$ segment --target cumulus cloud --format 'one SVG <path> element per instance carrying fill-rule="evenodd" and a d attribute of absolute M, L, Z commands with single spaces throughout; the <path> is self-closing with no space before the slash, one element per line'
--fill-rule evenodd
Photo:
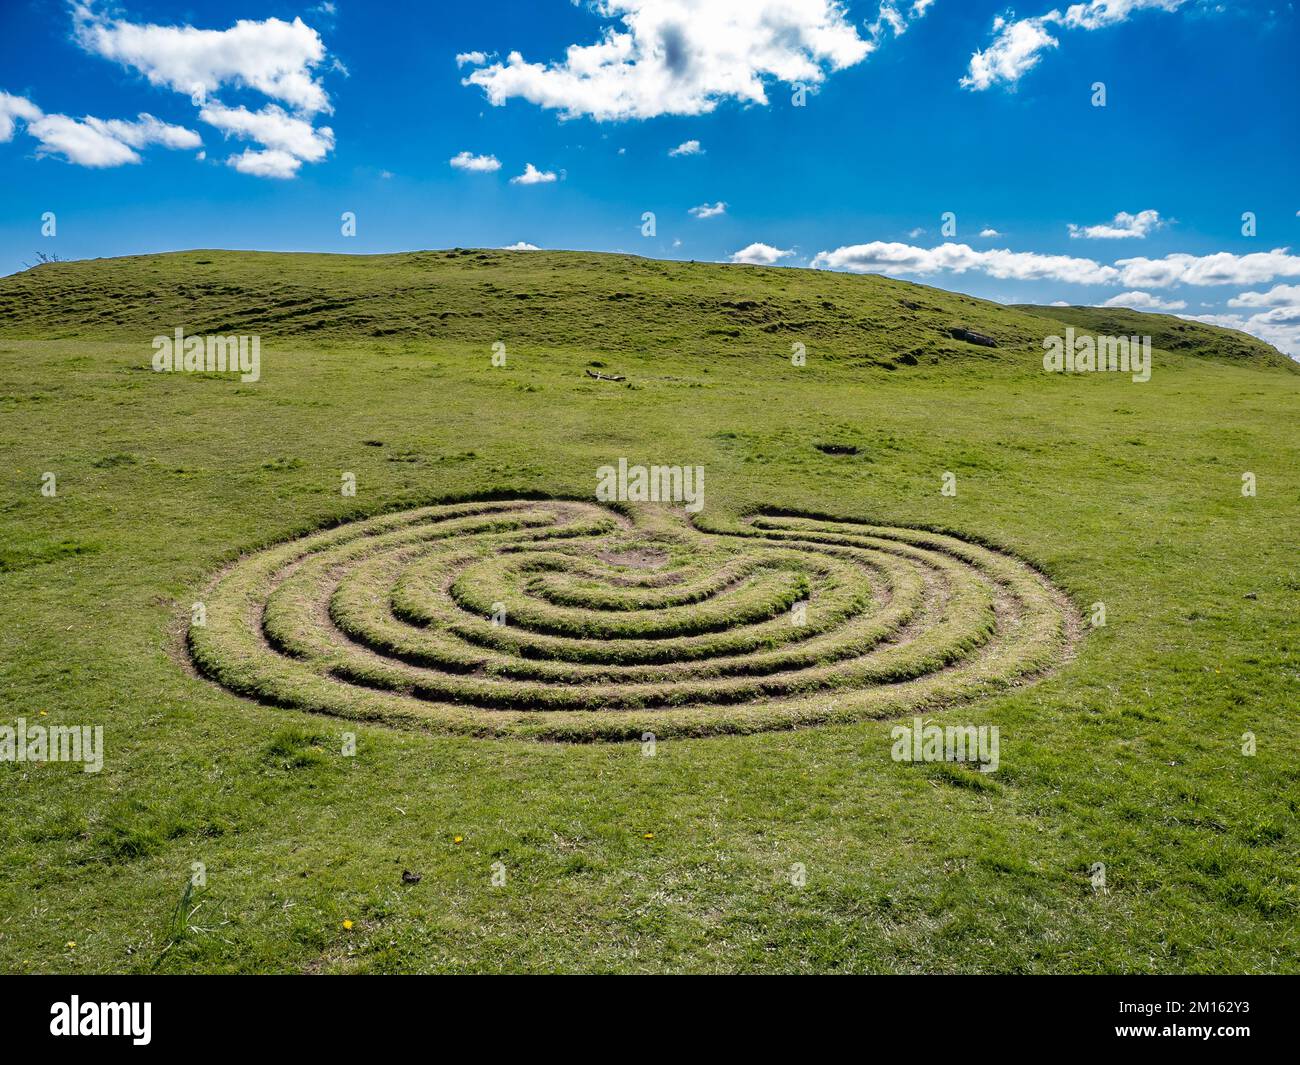
<path fill-rule="evenodd" d="M 1227 314 L 1199 316 L 1196 320 L 1212 320 L 1216 324 L 1237 328 L 1263 339 L 1294 358 L 1300 358 L 1300 285 L 1278 284 L 1266 291 L 1243 292 L 1227 301 L 1230 307 L 1248 309 L 1256 312 L 1247 316 L 1233 313 Z"/>
<path fill-rule="evenodd" d="M 676 157 L 697 155 L 703 153 L 700 143 L 697 139 L 688 140 L 669 150 L 668 155 L 671 157 Z"/>
<path fill-rule="evenodd" d="M 961 274 L 973 270 L 998 279 L 1031 280 L 1052 280 L 1086 284 L 1106 284 L 1115 282 L 1119 277 L 1118 269 L 1089 259 L 1007 250 L 976 250 L 965 244 L 948 243 L 928 249 L 896 242 L 871 242 L 817 253 L 812 262 L 813 267 L 836 269 L 859 273 L 908 274 L 926 275 L 941 272 Z"/>
<path fill-rule="evenodd" d="M 148 113 L 140 113 L 136 121 L 132 122 L 115 119 L 106 121 L 90 117 L 83 119 L 86 123 L 136 149 L 155 144 L 171 149 L 192 149 L 201 147 L 202 139 L 198 133 L 188 128 L 163 122 Z"/>
<path fill-rule="evenodd" d="M 783 250 L 761 242 L 755 242 L 731 255 L 730 262 L 754 265 L 773 265 L 782 259 L 793 255 L 793 250 Z"/>
<path fill-rule="evenodd" d="M 815 267 L 866 273 L 927 275 L 942 272 L 959 274 L 974 271 L 999 279 L 1026 280 L 1048 280 L 1084 284 L 1121 284 L 1130 289 L 1166 288 L 1181 284 L 1203 286 L 1230 284 L 1250 285 L 1266 283 L 1277 277 L 1300 277 L 1300 259 L 1284 248 L 1242 255 L 1224 252 L 1201 256 L 1178 253 L 1159 258 L 1127 258 L 1108 265 L 1089 258 L 1012 251 L 1008 249 L 976 250 L 965 244 L 948 243 L 930 248 L 894 242 L 873 242 L 818 252 L 811 263 Z"/>
<path fill-rule="evenodd" d="M 1117 213 L 1111 222 L 1088 226 L 1081 226 L 1071 223 L 1068 227 L 1071 238 L 1104 239 L 1145 238 L 1150 232 L 1165 227 L 1169 222 L 1160 218 L 1158 210 L 1147 209 L 1134 214 L 1122 211 Z"/>
<path fill-rule="evenodd" d="M 706 219 L 725 214 L 727 204 L 721 200 L 713 204 L 705 203 L 689 209 L 688 213 L 698 219 Z"/>
<path fill-rule="evenodd" d="M 240 20 L 224 30 L 136 23 L 106 15 L 86 3 L 73 3 L 74 38 L 84 50 L 138 72 L 151 84 L 187 95 L 199 109 L 198 117 L 230 137 L 253 141 L 258 145 L 226 160 L 241 173 L 274 178 L 294 177 L 304 162 L 320 162 L 334 148 L 334 133 L 328 126 L 315 127 L 314 116 L 333 111 L 320 79 L 322 69 L 346 71 L 336 59 L 330 66 L 320 34 L 297 17 L 291 23 L 280 19 Z M 213 95 L 222 89 L 255 91 L 270 100 L 257 110 L 227 106 Z"/>
<path fill-rule="evenodd" d="M 1300 306 L 1300 285 L 1282 285 L 1275 286 L 1267 292 L 1244 292 L 1227 301 L 1229 306 L 1242 308 L 1257 307 Z"/>
<path fill-rule="evenodd" d="M 0 143 L 7 142 L 13 138 L 16 127 L 16 119 L 28 122 L 41 118 L 42 110 L 26 98 L 0 91 Z"/>
<path fill-rule="evenodd" d="M 199 118 L 221 130 L 225 135 L 258 142 L 270 151 L 290 155 L 301 161 L 315 162 L 325 157 L 334 145 L 333 131 L 328 127 L 314 127 L 309 120 L 291 115 L 276 105 L 268 104 L 259 111 L 253 112 L 242 106 L 231 108 L 212 101 L 199 111 Z M 236 167 L 247 173 L 258 171 Z"/>
<path fill-rule="evenodd" d="M 1244 286 L 1267 283 L 1275 278 L 1300 276 L 1300 257 L 1289 254 L 1289 249 L 1279 248 L 1269 251 L 1241 255 L 1223 252 L 1200 256 L 1179 253 L 1168 255 L 1160 259 L 1138 258 L 1121 259 L 1116 262 L 1121 271 L 1122 283 L 1136 288 L 1167 287 L 1178 284 L 1203 286 L 1233 284 Z"/>
<path fill-rule="evenodd" d="M 458 67 L 462 67 L 466 65 L 480 66 L 486 63 L 490 57 L 488 54 L 481 51 L 469 51 L 471 52 L 458 53 L 455 57 L 455 61 Z"/>
<path fill-rule="evenodd" d="M 239 172 L 260 177 L 286 179 L 295 177 L 302 163 L 301 159 L 291 153 L 280 150 L 262 150 L 246 149 L 242 154 L 230 157 L 226 162 Z"/>
<path fill-rule="evenodd" d="M 1164 300 L 1152 294 L 1140 291 L 1129 291 L 1112 297 L 1097 305 L 1101 307 L 1115 307 L 1146 311 L 1180 311 L 1185 309 L 1187 305 L 1185 301 L 1179 300 Z"/>
<path fill-rule="evenodd" d="M 501 168 L 501 162 L 493 155 L 475 155 L 467 151 L 462 151 L 448 161 L 450 166 L 457 169 L 473 172 L 494 172 Z"/>
<path fill-rule="evenodd" d="M 924 16 L 929 7 L 933 5 L 933 0 L 914 0 L 910 5 L 904 0 L 881 0 L 876 20 L 867 26 L 873 44 L 877 44 L 889 35 L 901 36 L 905 33 L 910 21 Z"/>
<path fill-rule="evenodd" d="M 73 164 L 93 168 L 107 168 L 139 163 L 141 158 L 137 150 L 153 145 L 174 149 L 190 149 L 202 147 L 201 137 L 193 130 L 163 122 L 148 113 L 142 113 L 133 121 L 85 116 L 80 119 L 61 114 L 46 114 L 27 98 L 0 92 L 0 141 L 11 141 L 20 122 L 25 125 L 27 133 L 39 142 L 37 157 L 54 156 Z"/>
<path fill-rule="evenodd" d="M 981 92 L 999 82 L 1014 86 L 1021 77 L 1037 65 L 1045 52 L 1058 47 L 1060 41 L 1051 34 L 1053 30 L 1096 30 L 1125 22 L 1136 12 L 1144 10 L 1174 12 L 1185 4 L 1188 0 L 1088 0 L 1068 6 L 1064 12 L 1054 9 L 1040 16 L 1018 19 L 998 15 L 993 24 L 994 39 L 987 49 L 972 54 L 967 73 L 960 81 L 961 86 Z"/>
<path fill-rule="evenodd" d="M 991 226 L 980 231 L 979 236 L 982 238 L 996 238 L 1002 236 L 1002 234 Z"/>
<path fill-rule="evenodd" d="M 1274 308 L 1268 311 L 1252 316 L 1249 322 L 1261 326 L 1283 326 L 1300 328 L 1300 304 L 1294 304 Z"/>
<path fill-rule="evenodd" d="M 1272 311 L 1247 317 L 1236 314 L 1179 315 L 1185 319 L 1239 330 L 1265 341 L 1291 357 L 1300 359 L 1300 307 L 1288 309 L 1293 313 L 1277 315 Z M 1288 308 L 1278 308 L 1284 312 Z"/>
<path fill-rule="evenodd" d="M 981 91 L 1000 81 L 1014 83 L 1025 73 L 1037 65 L 1044 51 L 1057 47 L 1059 42 L 1047 32 L 1050 16 L 1010 21 L 999 15 L 993 22 L 994 41 L 986 50 L 976 52 L 971 56 L 967 75 L 960 79 L 960 84 L 965 88 Z"/>
<path fill-rule="evenodd" d="M 84 3 L 74 5 L 74 37 L 82 49 L 140 72 L 151 84 L 201 98 L 226 86 L 252 89 L 308 115 L 331 110 L 329 100 L 315 72 L 326 56 L 321 36 L 298 17 L 291 23 L 272 17 L 262 21 L 240 20 L 227 30 L 203 30 L 188 26 L 137 24 L 105 16 Z"/>
<path fill-rule="evenodd" d="M 539 171 L 531 162 L 527 162 L 523 173 L 510 179 L 512 184 L 531 185 L 556 182 L 557 178 L 556 173 L 549 171 Z"/>
<path fill-rule="evenodd" d="M 501 250 L 520 251 L 536 251 L 541 249 L 537 246 L 524 241 L 520 241 L 516 243 L 502 248 Z"/>
<path fill-rule="evenodd" d="M 528 62 L 519 51 L 511 51 L 505 60 L 476 68 L 462 83 L 481 87 L 490 103 L 499 107 L 514 97 L 559 112 L 565 117 L 589 116 L 597 120 L 645 119 L 661 115 L 697 115 L 711 112 L 724 100 L 763 105 L 768 102 L 767 87 L 772 81 L 817 86 L 831 73 L 860 63 L 877 45 L 861 36 L 839 0 L 716 0 L 704 5 L 692 0 L 597 0 L 592 6 L 601 17 L 615 21 L 595 44 L 569 46 L 563 59 L 548 63 Z"/>
<path fill-rule="evenodd" d="M 63 115 L 47 115 L 28 124 L 28 132 L 39 141 L 38 156 L 56 155 L 72 163 L 91 168 L 108 168 L 140 162 L 140 156 L 131 147 L 94 125 Z"/>

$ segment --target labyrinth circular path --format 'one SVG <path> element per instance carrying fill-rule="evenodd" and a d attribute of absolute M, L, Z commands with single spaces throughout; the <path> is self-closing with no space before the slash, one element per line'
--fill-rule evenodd
<path fill-rule="evenodd" d="M 920 712 L 1034 679 L 1063 658 L 1077 626 L 1069 601 L 1032 567 L 1005 554 L 943 534 L 773 513 L 724 522 L 653 506 L 621 510 L 586 502 L 511 500 L 432 506 L 349 523 L 245 555 L 217 576 L 203 596 L 207 617 L 188 631 L 188 648 L 197 669 L 228 689 L 263 702 L 344 716 L 481 734 L 516 734 L 563 740 L 740 732 Z"/>

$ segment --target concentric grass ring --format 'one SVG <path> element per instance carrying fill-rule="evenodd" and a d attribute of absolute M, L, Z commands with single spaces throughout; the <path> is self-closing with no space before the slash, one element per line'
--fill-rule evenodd
<path fill-rule="evenodd" d="M 946 534 L 768 512 L 739 521 L 712 521 L 653 506 L 622 511 L 585 502 L 509 500 L 433 506 L 352 522 L 245 555 L 218 576 L 204 595 L 206 622 L 189 627 L 187 646 L 199 671 L 236 693 L 268 703 L 343 716 L 478 734 L 581 740 L 752 731 L 931 710 L 1039 676 L 1066 655 L 1078 623 L 1069 601 L 1032 567 L 1003 553 Z"/>

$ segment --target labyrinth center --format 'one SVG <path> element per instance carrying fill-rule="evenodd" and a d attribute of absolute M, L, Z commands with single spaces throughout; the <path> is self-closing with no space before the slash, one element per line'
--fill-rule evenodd
<path fill-rule="evenodd" d="M 356 521 L 247 554 L 219 574 L 202 597 L 206 618 L 188 629 L 188 649 L 199 671 L 236 693 L 273 704 L 361 719 L 422 724 L 461 732 L 577 739 L 747 731 L 931 710 L 1039 676 L 1067 652 L 1075 616 L 1067 599 L 1033 568 L 1008 555 L 943 534 L 773 513 L 725 522 L 652 506 L 623 511 L 586 502 L 512 500 L 433 506 Z"/>

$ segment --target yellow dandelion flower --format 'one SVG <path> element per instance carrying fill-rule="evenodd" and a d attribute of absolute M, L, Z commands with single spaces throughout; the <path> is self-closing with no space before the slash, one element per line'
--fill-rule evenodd
<path fill-rule="evenodd" d="M 644 834 L 643 838 L 649 840 L 654 838 L 654 832 L 648 832 Z"/>
<path fill-rule="evenodd" d="M 349 919 L 345 919 L 342 923 L 342 927 L 346 930 L 351 930 L 353 927 L 353 921 Z"/>
<path fill-rule="evenodd" d="M 463 837 L 459 835 L 456 835 L 453 840 L 454 844 L 459 844 L 463 842 Z"/>

